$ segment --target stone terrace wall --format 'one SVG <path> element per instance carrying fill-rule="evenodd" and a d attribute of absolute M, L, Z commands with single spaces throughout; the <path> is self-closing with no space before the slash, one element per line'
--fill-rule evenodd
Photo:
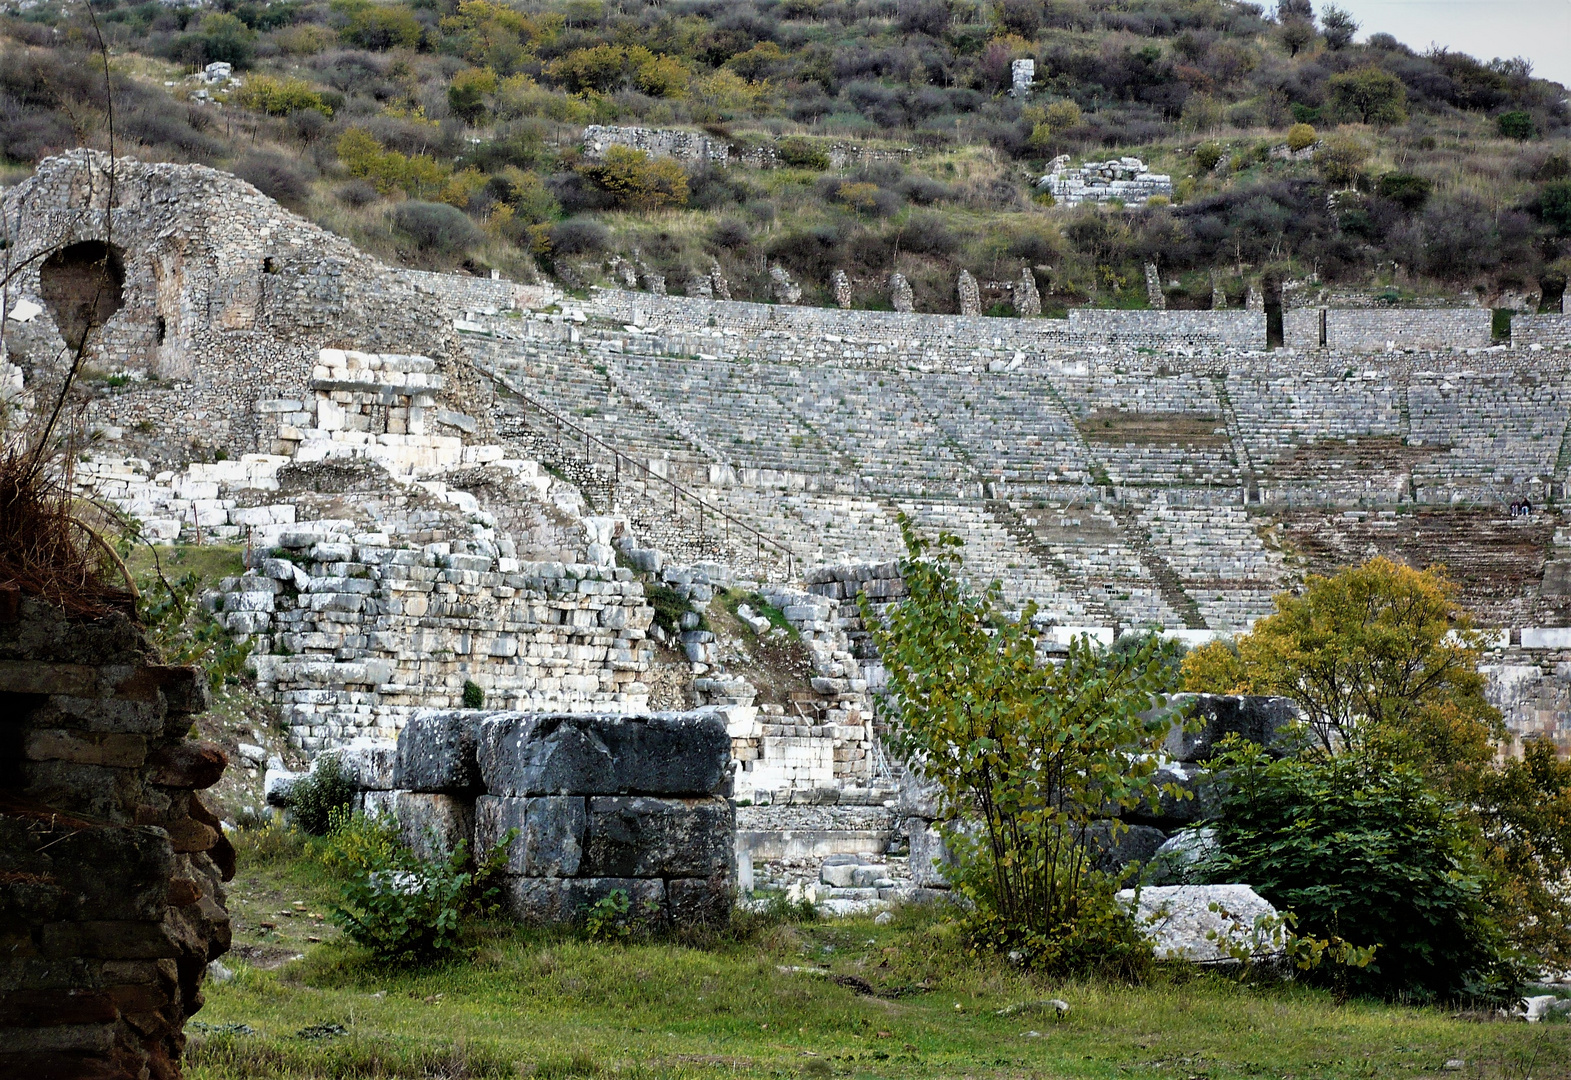
<path fill-rule="evenodd" d="M 1069 311 L 1068 323 L 1070 332 L 1088 341 L 1104 340 L 1110 343 L 1132 341 L 1159 341 L 1166 344 L 1199 344 L 1261 349 L 1266 347 L 1266 317 L 1264 313 L 1239 310 L 1196 311 L 1119 310 L 1075 308 Z"/>
<path fill-rule="evenodd" d="M 113 210 L 109 210 L 108 156 L 81 149 L 43 161 L 33 176 L 4 192 L 5 220 L 21 222 L 13 261 L 75 242 L 111 240 L 124 263 L 124 306 L 105 323 L 87 357 L 88 367 L 131 377 L 125 391 L 95 399 L 91 419 L 137 444 L 138 456 L 178 466 L 222 448 L 231 456 L 270 449 L 273 423 L 254 408 L 258 400 L 300 397 L 305 391 L 320 347 L 370 348 L 432 356 L 447 379 L 447 400 L 473 402 L 485 389 L 456 362 L 462 348 L 444 304 L 435 293 L 355 249 L 350 243 L 284 210 L 247 183 L 207 167 L 118 161 Z M 6 343 L 35 386 L 55 371 L 66 346 L 47 310 L 24 326 L 9 324 Z M 43 303 L 36 260 L 11 284 L 9 299 Z"/>
<path fill-rule="evenodd" d="M 0 956 L 0 1075 L 8 1077 L 151 1077 L 179 1080 L 185 1020 L 199 1009 L 208 962 L 229 949 L 230 929 L 222 883 L 234 873 L 234 854 L 216 818 L 195 794 L 218 781 L 226 761 L 217 749 L 185 739 L 193 716 L 206 708 L 207 686 L 199 669 L 150 664 L 150 650 L 138 627 L 118 612 L 93 620 L 73 620 L 14 589 L 0 591 L 0 899 L 6 946 Z"/>
<path fill-rule="evenodd" d="M 590 125 L 583 130 L 582 143 L 586 156 L 599 160 L 611 146 L 623 146 L 644 151 L 653 157 L 670 157 L 689 162 L 737 163 L 762 168 L 780 168 L 784 163 L 774 143 L 735 143 L 723 138 L 681 129 L 655 129 L 626 126 Z M 813 139 L 815 147 L 825 154 L 833 169 L 889 161 L 903 162 L 915 155 L 914 147 L 881 147 L 846 141 L 828 143 Z"/>
<path fill-rule="evenodd" d="M 1547 347 L 1571 347 L 1571 314 L 1552 314 L 1518 315 L 1511 321 L 1511 339 L 1513 347 L 1527 348 L 1536 345 Z"/>
<path fill-rule="evenodd" d="M 455 318 L 471 312 L 502 313 L 523 308 L 543 307 L 555 302 L 561 295 L 559 290 L 549 285 L 525 285 L 501 278 L 483 278 L 465 274 L 425 272 L 400 268 L 396 272 L 399 278 L 412 284 L 419 290 L 431 293 L 443 306 L 450 317 Z"/>
<path fill-rule="evenodd" d="M 1357 352 L 1381 352 L 1396 349 L 1448 349 L 1481 348 L 1490 346 L 1492 313 L 1486 308 L 1411 309 L 1403 308 L 1342 309 L 1337 308 L 1300 308 L 1284 311 L 1284 344 L 1297 348 L 1319 348 L 1321 344 L 1321 320 L 1325 320 L 1325 348 Z"/>

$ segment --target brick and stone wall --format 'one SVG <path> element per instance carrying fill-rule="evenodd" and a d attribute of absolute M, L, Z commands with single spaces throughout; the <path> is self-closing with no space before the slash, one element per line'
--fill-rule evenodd
<path fill-rule="evenodd" d="M 93 619 L 74 619 L 13 589 L 0 591 L 0 916 L 6 946 L 0 954 L 0 1074 L 9 1077 L 179 1077 L 186 1019 L 201 1008 L 206 965 L 229 948 L 230 928 L 222 883 L 234 873 L 234 852 L 198 792 L 215 784 L 226 766 L 221 751 L 187 739 L 193 716 L 207 706 L 206 678 L 198 669 L 159 665 L 138 626 L 120 612 Z"/>

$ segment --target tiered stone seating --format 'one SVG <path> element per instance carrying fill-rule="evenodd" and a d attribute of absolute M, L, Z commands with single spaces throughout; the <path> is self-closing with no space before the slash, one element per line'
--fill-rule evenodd
<path fill-rule="evenodd" d="M 1256 468 L 1269 472 L 1271 464 L 1292 458 L 1296 449 L 1319 442 L 1382 436 L 1402 436 L 1403 432 L 1401 389 L 1386 372 L 1370 380 L 1359 374 L 1299 374 L 1255 375 L 1234 371 L 1228 376 L 1227 389 L 1248 454 Z"/>
<path fill-rule="evenodd" d="M 1182 507 L 1158 504 L 1142 508 L 1138 522 L 1148 533 L 1152 547 L 1171 565 L 1183 582 L 1185 591 L 1196 601 L 1208 625 L 1215 629 L 1244 630 L 1257 618 L 1273 611 L 1271 598 L 1283 576 L 1282 560 L 1262 543 L 1246 510 L 1236 506 Z"/>
<path fill-rule="evenodd" d="M 1084 482 L 1091 474 L 1081 438 L 1055 395 L 1051 380 L 1038 374 L 971 374 L 927 373 L 907 376 L 945 433 L 960 446 L 984 474 L 1024 488 Z"/>
<path fill-rule="evenodd" d="M 1041 564 L 1039 559 L 978 503 L 959 500 L 949 501 L 896 499 L 897 506 L 912 518 L 919 530 L 933 535 L 941 531 L 955 534 L 964 541 L 964 572 L 976 587 L 984 587 L 994 580 L 1000 581 L 1005 601 L 1014 608 L 1034 599 L 1044 615 L 1066 624 L 1084 624 L 1087 620 L 1087 605 L 1067 583 Z"/>
<path fill-rule="evenodd" d="M 1146 372 L 1125 373 L 1103 370 L 1094 375 L 1055 375 L 1054 380 L 1092 451 L 1114 483 L 1148 486 L 1238 486 L 1239 468 L 1212 380 L 1189 373 L 1169 375 Z"/>
<path fill-rule="evenodd" d="M 1443 374 L 1414 373 L 1407 394 L 1411 419 L 1410 444 L 1440 447 L 1444 450 L 1414 468 L 1415 487 L 1442 487 L 1485 498 L 1489 492 L 1505 494 L 1534 477 L 1548 477 L 1554 471 L 1571 406 L 1560 377 L 1521 373 L 1458 373 Z"/>
<path fill-rule="evenodd" d="M 701 434 L 702 438 L 731 464 L 744 468 L 817 475 L 846 473 L 846 462 L 806 423 L 769 391 L 754 366 L 715 361 L 677 360 L 637 355 L 624 355 L 615 359 L 617 375 L 647 402 Z"/>
<path fill-rule="evenodd" d="M 1127 625 L 1181 627 L 1184 619 L 1165 602 L 1149 569 L 1131 546 L 1112 513 L 1100 504 L 1016 504 L 1016 510 L 1038 538 L 1071 574 L 1069 580 Z"/>
<path fill-rule="evenodd" d="M 743 487 L 713 487 L 702 490 L 703 498 L 793 549 L 809 564 L 817 563 L 882 561 L 899 557 L 904 551 L 894 511 L 876 498 L 842 494 Z"/>
<path fill-rule="evenodd" d="M 953 489 L 957 481 L 972 477 L 969 469 L 945 440 L 945 432 L 935 418 L 933 406 L 910 386 L 905 375 L 895 371 L 872 372 L 835 368 L 760 365 L 759 376 L 778 399 L 804 417 L 825 441 L 837 447 L 855 466 L 862 483 L 880 492 L 917 492 Z"/>

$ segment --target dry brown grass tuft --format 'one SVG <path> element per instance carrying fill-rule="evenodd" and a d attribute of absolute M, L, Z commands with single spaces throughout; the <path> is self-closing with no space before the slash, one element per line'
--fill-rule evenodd
<path fill-rule="evenodd" d="M 116 608 L 134 612 L 135 594 L 117 583 L 125 579 L 123 565 L 115 552 L 92 527 L 74 514 L 68 482 L 48 477 L 32 456 L 10 451 L 0 462 L 0 585 L 13 585 L 75 615 L 98 616 Z"/>

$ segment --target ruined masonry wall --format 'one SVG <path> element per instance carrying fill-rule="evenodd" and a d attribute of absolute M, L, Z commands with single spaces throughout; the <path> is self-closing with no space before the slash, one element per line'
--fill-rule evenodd
<path fill-rule="evenodd" d="M 12 588 L 0 595 L 0 829 L 0 912 L 4 913 L 5 949 L 0 954 L 0 1075 L 8 1077 L 155 1077 L 179 1080 L 186 1019 L 201 1008 L 207 964 L 230 947 L 230 925 L 222 882 L 234 875 L 234 852 L 197 792 L 216 784 L 227 764 L 218 749 L 186 739 L 194 715 L 207 707 L 207 685 L 199 669 L 157 665 L 138 626 L 118 611 L 93 620 L 74 619 Z"/>

